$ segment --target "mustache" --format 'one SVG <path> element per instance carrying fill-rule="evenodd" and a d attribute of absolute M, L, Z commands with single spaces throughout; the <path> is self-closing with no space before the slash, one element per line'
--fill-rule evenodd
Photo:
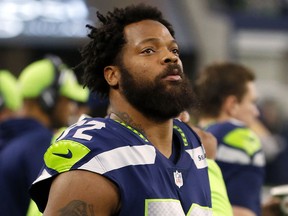
<path fill-rule="evenodd" d="M 160 77 L 163 78 L 164 78 L 171 75 L 178 75 L 182 77 L 183 77 L 184 73 L 181 67 L 179 66 L 181 65 L 175 64 L 174 65 L 170 64 L 170 66 L 169 64 L 161 74 Z"/>

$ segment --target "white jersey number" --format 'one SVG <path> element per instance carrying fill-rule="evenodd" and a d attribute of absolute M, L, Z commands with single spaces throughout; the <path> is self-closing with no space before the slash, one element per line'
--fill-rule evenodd
<path fill-rule="evenodd" d="M 105 123 L 99 121 L 93 120 L 89 121 L 85 120 L 82 120 L 72 125 L 66 129 L 63 133 L 57 140 L 58 141 L 64 138 L 71 130 L 77 126 L 83 126 L 81 125 L 85 126 L 77 130 L 73 136 L 75 138 L 81 139 L 88 140 L 88 141 L 92 139 L 92 136 L 85 134 L 85 131 L 90 130 L 96 129 L 100 129 L 105 127 Z"/>

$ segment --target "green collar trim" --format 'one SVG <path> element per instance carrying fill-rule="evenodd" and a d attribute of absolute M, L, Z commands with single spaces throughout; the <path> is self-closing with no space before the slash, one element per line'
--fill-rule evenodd
<path fill-rule="evenodd" d="M 137 135 L 146 142 L 150 142 L 149 141 L 144 135 L 134 128 L 127 124 L 123 122 L 118 120 L 112 119 L 114 121 L 119 123 L 124 126 L 131 131 Z"/>

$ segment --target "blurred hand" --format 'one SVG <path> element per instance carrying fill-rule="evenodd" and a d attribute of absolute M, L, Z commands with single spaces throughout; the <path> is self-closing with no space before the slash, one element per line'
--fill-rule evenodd
<path fill-rule="evenodd" d="M 267 202 L 262 205 L 262 216 L 281 216 L 281 211 L 280 204 L 281 202 L 280 198 L 275 197 L 271 197 Z"/>

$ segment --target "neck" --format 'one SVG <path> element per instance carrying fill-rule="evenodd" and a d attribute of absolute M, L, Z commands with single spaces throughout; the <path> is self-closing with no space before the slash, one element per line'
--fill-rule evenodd
<path fill-rule="evenodd" d="M 133 119 L 128 113 L 119 111 L 117 112 L 111 112 L 110 114 L 110 118 L 116 120 L 121 121 L 119 122 L 123 122 L 128 125 L 132 127 L 144 135 L 145 135 L 145 131 L 142 125 L 138 123 L 136 123 Z"/>
<path fill-rule="evenodd" d="M 211 124 L 215 122 L 222 122 L 227 121 L 231 119 L 231 117 L 226 115 L 220 115 L 216 117 L 201 117 L 198 122 L 198 126 L 202 128 L 204 128 Z"/>
<path fill-rule="evenodd" d="M 156 122 L 146 117 L 128 103 L 123 103 L 122 100 L 121 106 L 114 101 L 111 101 L 111 107 L 110 118 L 116 120 L 123 122 L 127 124 L 135 129 L 147 138 L 161 153 L 167 157 L 171 156 L 172 146 L 173 124 L 173 118 L 163 122 Z"/>

